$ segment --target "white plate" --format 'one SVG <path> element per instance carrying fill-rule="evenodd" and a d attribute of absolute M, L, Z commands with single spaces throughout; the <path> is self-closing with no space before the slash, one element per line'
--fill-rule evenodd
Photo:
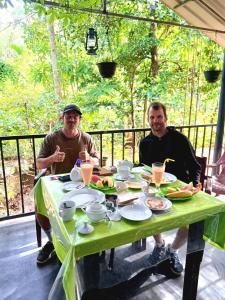
<path fill-rule="evenodd" d="M 146 206 L 153 211 L 166 211 L 170 209 L 172 205 L 172 202 L 166 198 L 164 197 L 145 197 L 144 201 Z M 165 203 L 165 206 L 162 208 L 150 208 L 147 203 L 147 199 L 149 198 L 161 200 Z"/>
<path fill-rule="evenodd" d="M 105 201 L 105 196 L 102 192 L 97 190 L 84 188 L 85 189 L 75 190 L 71 191 L 66 194 L 62 197 L 61 201 L 67 200 L 71 200 L 75 202 L 76 204 L 76 208 L 81 208 L 85 206 L 90 202 L 94 201 L 100 203 L 101 203 Z"/>
<path fill-rule="evenodd" d="M 63 184 L 63 187 L 62 187 L 64 191 L 68 191 L 77 190 L 84 188 L 84 183 L 82 182 L 75 182 L 69 181 L 71 182 L 67 182 Z"/>
<path fill-rule="evenodd" d="M 175 182 L 177 181 L 177 177 L 174 175 L 170 173 L 166 172 L 164 172 L 164 175 L 165 181 L 160 184 L 163 185 Z M 150 173 L 144 170 L 143 169 L 144 173 L 145 173 L 149 175 Z M 143 180 L 147 181 L 146 179 L 142 178 Z M 153 183 L 154 185 L 154 182 L 150 182 Z"/>
<path fill-rule="evenodd" d="M 140 190 L 147 184 L 143 181 L 135 181 L 129 180 L 131 181 L 125 181 L 126 185 L 127 183 L 128 188 L 134 189 L 136 190 Z"/>
<path fill-rule="evenodd" d="M 121 208 L 119 211 L 122 217 L 123 217 L 126 219 L 134 221 L 141 221 L 149 219 L 152 215 L 152 213 L 145 205 L 137 203 L 129 205 L 128 205 Z"/>
<path fill-rule="evenodd" d="M 126 178 L 122 178 L 118 173 L 114 175 L 114 177 L 116 180 L 123 181 L 127 181 L 127 180 L 135 178 L 136 177 L 132 174 L 130 174 L 128 178 L 124 179 Z"/>
<path fill-rule="evenodd" d="M 177 181 L 177 177 L 174 175 L 170 173 L 165 172 L 164 175 L 166 181 L 161 184 L 166 184 L 176 182 Z"/>
<path fill-rule="evenodd" d="M 131 172 L 135 174 L 138 173 L 140 173 L 144 171 L 144 167 L 138 166 L 140 167 L 136 167 L 132 168 L 132 171 Z"/>

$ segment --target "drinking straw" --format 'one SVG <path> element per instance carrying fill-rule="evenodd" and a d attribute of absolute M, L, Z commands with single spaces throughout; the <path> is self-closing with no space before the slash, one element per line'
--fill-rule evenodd
<path fill-rule="evenodd" d="M 166 163 L 170 161 L 175 162 L 175 160 L 174 159 L 166 158 L 163 163 L 163 164 L 165 168 Z"/>

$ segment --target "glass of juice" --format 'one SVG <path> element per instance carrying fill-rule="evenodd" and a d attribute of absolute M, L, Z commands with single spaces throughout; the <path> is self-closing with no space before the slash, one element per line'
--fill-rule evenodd
<path fill-rule="evenodd" d="M 160 190 L 160 186 L 163 180 L 165 168 L 165 164 L 160 162 L 156 162 L 152 164 L 152 168 L 153 182 L 154 182 L 157 189 L 157 192 L 161 191 Z"/>
<path fill-rule="evenodd" d="M 84 161 L 86 162 L 81 162 L 80 169 L 81 167 L 81 173 L 83 181 L 86 187 L 88 186 L 91 180 L 92 175 L 93 171 L 93 166 L 90 162 Z"/>

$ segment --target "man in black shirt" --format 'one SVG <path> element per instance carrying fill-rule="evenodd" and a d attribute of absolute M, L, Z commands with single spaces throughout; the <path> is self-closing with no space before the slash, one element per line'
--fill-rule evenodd
<path fill-rule="evenodd" d="M 148 111 L 148 119 L 151 129 L 151 133 L 140 142 L 139 152 L 140 162 L 150 166 L 155 162 L 163 162 L 167 158 L 173 159 L 175 162 L 169 162 L 166 166 L 166 171 L 175 175 L 178 179 L 187 183 L 192 182 L 195 186 L 199 183 L 201 168 L 196 159 L 193 148 L 189 140 L 184 135 L 177 131 L 172 127 L 167 127 L 167 118 L 166 107 L 158 101 L 150 104 Z M 175 273 L 179 274 L 184 270 L 178 256 L 178 249 L 185 243 L 188 231 L 187 228 L 180 228 L 177 232 L 175 239 L 171 245 L 166 246 L 161 234 L 154 236 L 156 244 L 149 258 L 150 263 L 153 265 L 168 257 L 170 260 L 171 267 Z"/>

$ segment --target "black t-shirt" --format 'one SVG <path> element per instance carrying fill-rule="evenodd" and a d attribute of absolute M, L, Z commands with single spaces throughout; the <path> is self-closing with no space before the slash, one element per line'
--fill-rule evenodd
<path fill-rule="evenodd" d="M 199 164 L 196 159 L 193 148 L 189 140 L 181 133 L 177 131 L 172 127 L 167 127 L 168 131 L 163 137 L 159 138 L 155 136 L 151 133 L 148 136 L 141 140 L 139 150 L 139 156 L 140 162 L 150 166 L 154 162 L 163 162 L 167 158 L 174 159 L 176 162 L 170 162 L 166 164 L 166 171 L 175 175 L 178 179 L 188 183 L 192 181 L 194 185 L 198 183 L 200 178 L 201 168 Z"/>

